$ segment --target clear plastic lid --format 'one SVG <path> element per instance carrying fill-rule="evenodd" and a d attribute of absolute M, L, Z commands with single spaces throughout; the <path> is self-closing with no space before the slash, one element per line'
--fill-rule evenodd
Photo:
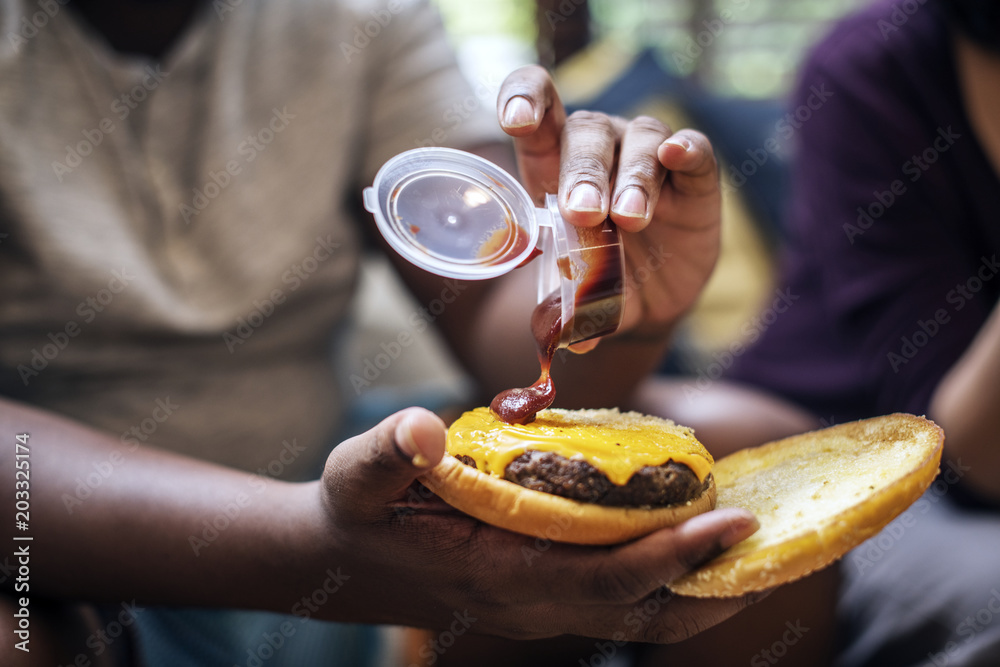
<path fill-rule="evenodd" d="M 391 246 L 411 262 L 438 275 L 462 279 L 485 279 L 503 275 L 527 260 L 536 246 L 539 230 L 531 198 L 519 183 L 496 165 L 475 155 L 447 148 L 419 148 L 397 155 L 380 169 L 372 186 L 364 190 L 364 206 L 372 213 L 381 232 Z"/>
<path fill-rule="evenodd" d="M 547 195 L 545 207 L 536 208 L 527 192 L 512 176 L 489 161 L 472 154 L 448 148 L 417 148 L 395 156 L 380 169 L 372 186 L 363 190 L 364 207 L 372 213 L 385 240 L 408 261 L 439 276 L 474 280 L 498 277 L 522 265 L 540 251 L 537 303 L 557 297 L 560 301 L 562 329 L 560 348 L 614 332 L 619 326 L 624 307 L 623 267 L 625 258 L 616 227 L 609 220 L 594 228 L 578 228 L 566 223 L 561 217 L 555 195 Z"/>

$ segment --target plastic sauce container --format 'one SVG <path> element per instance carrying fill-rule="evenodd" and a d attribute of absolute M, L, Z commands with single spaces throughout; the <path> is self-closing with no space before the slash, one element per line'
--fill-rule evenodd
<path fill-rule="evenodd" d="M 546 195 L 546 206 L 536 208 L 527 192 L 510 174 L 476 155 L 448 148 L 419 148 L 399 154 L 385 163 L 363 195 L 365 208 L 373 214 L 380 231 L 390 245 L 411 263 L 438 275 L 459 279 L 476 280 L 498 277 L 530 261 L 538 267 L 537 303 L 555 307 L 558 299 L 561 316 L 561 331 L 556 347 L 564 347 L 613 332 L 619 327 L 624 309 L 623 250 L 616 227 L 609 220 L 594 228 L 578 228 L 562 220 L 555 195 Z"/>

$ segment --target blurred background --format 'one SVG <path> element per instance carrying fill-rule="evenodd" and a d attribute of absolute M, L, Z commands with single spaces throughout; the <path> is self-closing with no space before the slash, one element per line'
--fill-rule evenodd
<path fill-rule="evenodd" d="M 783 95 L 794 80 L 795 71 L 805 51 L 822 34 L 828 23 L 862 4 L 863 0 L 612 0 L 480 0 L 474 3 L 463 0 L 435 0 L 467 73 L 473 79 L 499 72 L 501 77 L 518 65 L 533 61 L 554 68 L 594 45 L 608 44 L 623 54 L 634 54 L 650 49 L 663 69 L 679 77 L 688 77 L 715 94 L 753 99 L 773 99 Z"/>
<path fill-rule="evenodd" d="M 710 137 L 719 159 L 723 188 L 723 246 L 719 264 L 696 309 L 676 337 L 670 357 L 664 361 L 662 372 L 714 379 L 741 349 L 734 345 L 752 341 L 766 326 L 758 317 L 782 287 L 775 284 L 776 261 L 783 238 L 783 216 L 789 159 L 794 151 L 795 133 L 783 118 L 789 111 L 784 103 L 805 55 L 838 18 L 863 4 L 863 0 L 477 0 L 432 0 L 440 11 L 462 67 L 475 92 L 471 104 L 493 109 L 497 90 L 506 75 L 520 65 L 537 62 L 552 70 L 564 102 L 571 108 L 586 108 L 630 117 L 640 114 L 653 115 L 674 128 L 695 127 Z M 433 334 L 421 335 L 402 363 L 395 363 L 362 391 L 346 387 L 346 396 L 357 394 L 357 428 L 368 425 L 393 408 L 416 404 L 441 411 L 469 400 L 470 385 Z M 378 259 L 368 262 L 356 314 L 362 331 L 347 348 L 345 377 L 363 373 L 362 365 L 380 352 L 379 343 L 392 340 L 408 327 L 405 316 L 417 307 L 387 308 L 387 303 L 409 298 L 384 261 Z"/>

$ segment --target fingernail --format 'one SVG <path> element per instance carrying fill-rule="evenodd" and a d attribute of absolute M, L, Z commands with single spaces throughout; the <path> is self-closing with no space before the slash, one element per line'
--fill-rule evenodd
<path fill-rule="evenodd" d="M 420 451 L 413 434 L 411 426 L 411 419 L 407 416 L 398 425 L 395 432 L 395 437 L 397 446 L 405 458 L 409 459 L 414 466 L 419 467 L 425 467 L 429 466 L 430 462 L 426 455 Z"/>
<path fill-rule="evenodd" d="M 568 208 L 578 212 L 601 212 L 603 209 L 601 194 L 594 186 L 588 183 L 581 183 L 574 188 L 571 192 L 568 201 Z"/>
<path fill-rule="evenodd" d="M 728 526 L 720 538 L 720 544 L 723 549 L 727 549 L 742 541 L 747 538 L 759 529 L 760 525 L 758 520 L 753 515 L 749 515 L 744 518 L 730 521 Z"/>
<path fill-rule="evenodd" d="M 643 193 L 637 188 L 633 187 L 629 187 L 620 194 L 614 206 L 614 212 L 623 216 L 635 218 L 645 218 L 646 214 L 647 201 Z"/>
<path fill-rule="evenodd" d="M 504 126 L 510 128 L 518 128 L 527 126 L 533 124 L 534 120 L 534 110 L 532 105 L 527 98 L 520 96 L 515 96 L 508 101 L 505 107 L 503 118 Z"/>
<path fill-rule="evenodd" d="M 691 141 L 685 138 L 681 137 L 672 136 L 664 141 L 663 144 L 667 144 L 680 147 L 685 151 L 689 151 L 694 147 Z"/>

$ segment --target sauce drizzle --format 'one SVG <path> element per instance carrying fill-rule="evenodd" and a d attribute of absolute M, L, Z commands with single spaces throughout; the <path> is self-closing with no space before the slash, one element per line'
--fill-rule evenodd
<path fill-rule="evenodd" d="M 537 412 L 549 407 L 554 401 L 556 393 L 550 373 L 553 358 L 562 334 L 561 299 L 558 293 L 554 292 L 534 308 L 532 315 L 531 325 L 541 369 L 540 377 L 531 387 L 508 389 L 498 394 L 490 404 L 490 409 L 504 422 L 514 424 L 526 424 L 533 421 Z"/>

